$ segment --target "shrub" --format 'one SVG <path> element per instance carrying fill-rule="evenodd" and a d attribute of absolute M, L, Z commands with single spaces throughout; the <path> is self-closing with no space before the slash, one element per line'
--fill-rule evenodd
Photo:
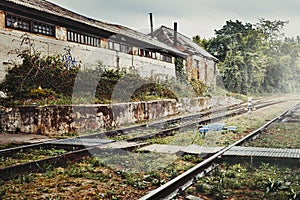
<path fill-rule="evenodd" d="M 41 87 L 37 87 L 39 88 L 33 89 L 30 90 L 30 94 L 29 94 L 31 98 L 39 99 L 41 98 L 48 97 L 52 95 L 55 95 L 55 92 L 54 92 L 49 89 L 42 89 Z"/>
<path fill-rule="evenodd" d="M 16 63 L 14 67 L 9 70 L 4 81 L 0 85 L 0 90 L 7 94 L 8 97 L 3 100 L 3 105 L 14 105 L 14 103 L 32 103 L 32 99 L 38 104 L 44 103 L 48 104 L 57 102 L 74 103 L 99 103 L 112 102 L 143 101 L 166 98 L 173 99 L 177 99 L 183 97 L 189 97 L 202 96 L 207 87 L 200 80 L 193 80 L 189 83 L 186 78 L 183 68 L 182 60 L 176 59 L 176 65 L 177 79 L 161 81 L 158 77 L 144 78 L 137 73 L 133 71 L 129 73 L 124 69 L 118 68 L 115 69 L 107 68 L 100 60 L 96 69 L 80 70 L 80 66 L 77 64 L 70 68 L 66 66 L 60 55 L 43 56 L 42 54 L 32 49 L 32 44 L 28 49 L 23 51 L 18 55 L 22 60 L 21 64 Z M 74 89 L 80 90 L 74 97 Z M 25 37 L 26 41 L 30 41 L 28 37 Z"/>
<path fill-rule="evenodd" d="M 79 69 L 78 67 L 67 70 L 64 65 L 59 56 L 60 55 L 52 56 L 42 56 L 38 53 L 31 55 L 30 52 L 26 50 L 19 54 L 19 55 L 23 60 L 22 64 L 16 64 L 13 68 L 9 70 L 4 81 L 0 85 L 0 89 L 8 94 L 9 98 L 22 101 L 29 98 L 43 98 L 50 95 L 55 94 L 53 93 L 69 96 L 72 94 L 74 81 L 77 75 Z"/>

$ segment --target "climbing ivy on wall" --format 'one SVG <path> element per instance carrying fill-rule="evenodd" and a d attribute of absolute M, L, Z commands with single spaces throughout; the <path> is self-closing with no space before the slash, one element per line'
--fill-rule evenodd
<path fill-rule="evenodd" d="M 175 64 L 176 76 L 178 80 L 182 80 L 180 81 L 186 80 L 186 76 L 183 62 L 183 59 L 179 57 L 178 56 L 175 60 Z"/>

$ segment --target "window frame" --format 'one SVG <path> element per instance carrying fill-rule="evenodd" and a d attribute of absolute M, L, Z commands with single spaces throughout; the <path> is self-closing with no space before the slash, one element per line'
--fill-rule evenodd
<path fill-rule="evenodd" d="M 5 12 L 5 27 L 17 30 L 38 34 L 55 37 L 56 33 L 55 26 L 48 23 L 47 23 L 33 19 L 15 14 L 13 13 Z"/>
<path fill-rule="evenodd" d="M 164 54 L 161 54 L 161 59 L 160 60 L 165 62 L 172 63 L 172 56 Z"/>
<path fill-rule="evenodd" d="M 95 36 L 87 34 L 72 30 L 73 29 L 67 29 L 67 41 L 72 42 L 73 42 L 86 45 L 97 47 L 101 47 L 101 41 L 100 37 Z"/>

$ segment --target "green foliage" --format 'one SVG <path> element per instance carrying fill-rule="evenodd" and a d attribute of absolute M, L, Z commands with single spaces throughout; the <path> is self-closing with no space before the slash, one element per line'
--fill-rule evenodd
<path fill-rule="evenodd" d="M 133 94 L 131 98 L 134 100 L 144 100 L 144 101 L 157 99 L 164 98 L 169 98 L 173 99 L 176 98 L 175 94 L 169 89 L 165 87 L 162 85 L 154 83 L 148 83 L 150 84 L 145 84 L 141 87 Z"/>
<path fill-rule="evenodd" d="M 299 172 L 299 168 L 291 168 L 279 167 L 275 165 L 265 164 L 263 163 L 257 168 L 247 164 L 229 164 L 223 163 L 210 174 L 209 175 L 198 180 L 195 185 L 194 192 L 198 194 L 203 194 L 208 197 L 214 199 L 279 199 L 295 199 L 299 198 L 299 181 L 297 175 Z M 193 194 L 193 191 L 189 192 Z"/>
<path fill-rule="evenodd" d="M 284 92 L 296 91 L 300 84 L 300 76 L 299 78 L 300 66 L 299 58 L 300 52 L 300 44 L 299 40 L 285 38 L 282 32 L 283 28 L 288 22 L 278 20 L 270 21 L 261 18 L 257 24 L 244 23 L 237 21 L 226 21 L 226 24 L 219 30 L 215 31 L 216 37 L 212 38 L 207 42 L 206 49 L 212 54 L 219 59 L 219 67 L 223 80 L 225 88 L 229 91 L 246 95 L 250 94 L 252 95 L 265 93 Z"/>
<path fill-rule="evenodd" d="M 275 192 L 279 190 L 283 187 L 284 182 L 281 180 L 276 180 L 271 178 L 270 177 L 268 181 L 265 185 L 266 189 L 266 193 Z"/>
<path fill-rule="evenodd" d="M 5 80 L 0 86 L 0 90 L 4 91 L 8 94 L 8 98 L 0 100 L 5 101 L 6 105 L 14 105 L 7 102 L 38 102 L 38 104 L 60 104 L 83 103 L 103 103 L 137 101 L 143 101 L 168 98 L 173 99 L 193 95 L 190 93 L 195 91 L 198 95 L 202 95 L 206 88 L 202 82 L 192 81 L 193 89 L 186 89 L 187 81 L 184 72 L 182 59 L 177 59 L 177 65 L 180 81 L 174 80 L 163 81 L 152 78 L 143 78 L 136 73 L 130 73 L 125 70 L 120 68 L 114 69 L 105 67 L 101 61 L 95 69 L 91 69 L 79 70 L 79 66 L 67 70 L 58 55 L 52 56 L 41 56 L 38 52 L 32 55 L 30 51 L 24 51 L 19 55 L 23 60 L 22 64 L 16 64 L 8 73 Z"/>
<path fill-rule="evenodd" d="M 87 97 L 91 97 L 90 103 L 105 103 L 113 101 L 118 102 L 139 101 L 166 98 L 176 98 L 175 94 L 171 90 L 164 82 L 158 80 L 154 80 L 150 78 L 143 78 L 136 73 L 130 73 L 123 69 L 114 69 L 106 68 L 100 61 L 96 69 L 89 69 L 81 71 L 80 72 L 76 80 L 76 84 L 80 86 L 79 91 L 80 96 L 73 96 L 73 100 L 77 103 L 82 103 L 87 102 Z"/>
<path fill-rule="evenodd" d="M 182 155 L 182 160 L 193 163 L 196 163 L 194 164 L 200 163 L 203 159 L 197 155 L 187 154 L 183 156 Z"/>
<path fill-rule="evenodd" d="M 177 57 L 175 60 L 175 68 L 177 79 L 180 81 L 186 81 L 187 79 L 184 69 L 183 60 L 182 58 Z"/>
<path fill-rule="evenodd" d="M 2 188 L 0 188 L 0 199 L 4 198 L 5 194 L 6 194 L 6 190 Z"/>
<path fill-rule="evenodd" d="M 203 38 L 203 39 L 198 35 L 197 35 L 193 37 L 193 42 L 195 42 L 196 43 L 204 49 L 207 49 L 208 47 L 209 41 L 207 39 Z"/>
<path fill-rule="evenodd" d="M 69 70 L 66 70 L 59 56 L 42 56 L 38 53 L 33 55 L 27 50 L 26 50 L 19 54 L 23 61 L 22 64 L 16 64 L 13 68 L 9 70 L 6 76 L 5 81 L 0 84 L 0 90 L 5 91 L 12 100 L 17 100 L 24 101 L 25 99 L 36 98 L 42 98 L 49 97 L 56 94 L 62 94 L 68 96 L 72 95 L 72 90 L 75 78 L 79 69 L 80 68 L 73 68 Z"/>
<path fill-rule="evenodd" d="M 174 163 L 171 163 L 171 164 L 164 168 L 163 170 L 167 175 L 169 179 L 172 179 L 178 176 L 179 174 L 179 173 L 176 169 L 176 167 Z"/>
<path fill-rule="evenodd" d="M 29 183 L 33 181 L 34 177 L 33 178 L 33 174 L 27 174 L 19 176 L 16 180 L 16 182 L 21 184 L 25 183 Z"/>
<path fill-rule="evenodd" d="M 0 90 L 6 93 L 8 97 L 0 99 L 2 105 L 9 106 L 14 106 L 20 104 L 30 104 L 35 103 L 39 105 L 46 104 L 99 103 L 124 102 L 133 101 L 145 101 L 164 98 L 175 99 L 186 97 L 202 96 L 206 88 L 202 82 L 194 80 L 188 82 L 185 72 L 182 58 L 176 58 L 175 63 L 176 75 L 176 79 L 162 81 L 154 77 L 148 78 L 144 78 L 134 71 L 130 73 L 124 69 L 120 68 L 108 68 L 100 61 L 95 69 L 88 69 L 80 70 L 80 64 L 67 69 L 60 55 L 43 55 L 39 52 L 35 51 L 33 43 L 28 36 L 22 36 L 22 45 L 29 45 L 17 56 L 23 60 L 21 64 L 15 63 L 14 67 L 9 70 L 4 81 L 0 85 Z"/>
<path fill-rule="evenodd" d="M 190 82 L 196 95 L 199 96 L 203 96 L 205 91 L 207 90 L 207 88 L 205 84 L 201 81 L 200 80 L 192 79 Z"/>

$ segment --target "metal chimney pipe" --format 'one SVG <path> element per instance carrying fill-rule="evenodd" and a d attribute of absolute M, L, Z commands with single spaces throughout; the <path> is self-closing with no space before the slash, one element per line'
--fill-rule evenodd
<path fill-rule="evenodd" d="M 153 22 L 152 13 L 149 13 L 150 17 L 150 22 L 151 34 L 152 39 L 153 37 Z"/>
<path fill-rule="evenodd" d="M 177 22 L 174 22 L 174 46 L 178 45 L 177 44 Z"/>

